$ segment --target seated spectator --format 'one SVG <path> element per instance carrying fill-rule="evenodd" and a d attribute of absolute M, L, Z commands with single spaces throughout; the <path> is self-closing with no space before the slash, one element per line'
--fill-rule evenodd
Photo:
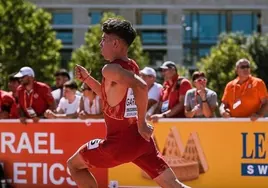
<path fill-rule="evenodd" d="M 61 118 L 76 118 L 78 117 L 78 113 L 77 113 L 79 108 L 80 100 L 81 97 L 75 94 L 78 88 L 78 87 L 75 81 L 70 80 L 70 81 L 65 82 L 63 88 L 63 96 L 60 100 L 59 104 L 56 110 L 56 113 L 50 110 L 47 110 L 45 114 L 45 117 L 50 119 Z"/>
<path fill-rule="evenodd" d="M 260 79 L 255 77 L 250 74 L 250 64 L 249 60 L 245 59 L 241 59 L 236 62 L 236 66 L 235 70 L 237 74 L 237 78 L 231 81 L 226 85 L 222 99 L 222 103 L 220 107 L 220 112 L 222 116 L 226 118 L 231 117 L 250 117 L 252 121 L 256 120 L 260 117 L 264 116 L 268 109 L 268 95 L 266 86 L 264 82 Z"/>
<path fill-rule="evenodd" d="M 103 118 L 102 109 L 102 103 L 100 97 L 96 95 L 97 94 L 90 89 L 89 86 L 83 83 L 83 84 L 81 87 L 82 93 L 83 91 L 83 96 L 82 96 L 80 101 L 79 116 L 77 116 L 81 119 L 98 118 Z"/>
<path fill-rule="evenodd" d="M 192 117 L 199 118 L 205 117 L 207 118 L 211 117 L 215 117 L 215 112 L 217 105 L 217 96 L 216 92 L 213 91 L 207 88 L 206 89 L 207 79 L 204 73 L 202 72 L 194 72 L 192 76 L 192 80 L 195 87 L 195 88 L 188 90 L 186 93 L 184 105 L 185 111 L 185 116 L 189 118 L 194 118 Z"/>
<path fill-rule="evenodd" d="M 20 70 L 15 76 L 15 77 L 20 78 L 21 84 L 17 89 L 18 97 L 18 105 L 19 115 L 21 123 L 27 124 L 26 123 L 26 119 L 28 118 L 32 118 L 34 122 L 38 122 L 40 118 L 44 117 L 44 114 L 47 109 L 55 110 L 55 103 L 53 98 L 51 94 L 51 90 L 49 86 L 47 84 L 40 82 L 35 81 L 35 75 L 33 69 L 29 67 L 24 67 L 20 69 Z"/>
<path fill-rule="evenodd" d="M 148 91 L 148 101 L 147 112 L 147 116 L 151 116 L 152 114 L 155 110 L 160 99 L 160 96 L 162 88 L 163 88 L 161 84 L 155 82 L 156 80 L 156 73 L 154 69 L 149 67 L 146 67 L 140 71 L 140 75 L 143 80 L 147 83 Z"/>
<path fill-rule="evenodd" d="M 15 100 L 13 96 L 7 92 L 2 90 L 0 90 L 0 102 L 1 108 L 0 115 L 0 119 L 14 119 L 18 118 L 18 113 L 15 111 L 17 110 L 17 106 Z"/>
<path fill-rule="evenodd" d="M 170 61 L 168 61 L 163 63 L 163 64 L 160 68 L 165 81 L 163 85 L 163 88 L 161 92 L 160 102 L 157 107 L 154 116 L 153 114 L 150 118 L 153 122 L 157 122 L 159 118 L 173 118 L 178 117 L 182 118 L 185 117 L 184 112 L 184 98 L 187 91 L 192 88 L 190 82 L 185 78 L 179 76 L 177 72 L 177 68 L 175 63 Z"/>
<path fill-rule="evenodd" d="M 53 88 L 54 90 L 52 91 L 52 95 L 55 101 L 57 106 L 58 106 L 60 100 L 63 96 L 63 89 L 64 83 L 70 80 L 70 76 L 66 69 L 61 69 L 54 74 L 55 78 L 55 83 L 56 83 L 54 87 Z M 76 93 L 77 95 L 81 95 L 81 94 L 78 90 Z"/>
<path fill-rule="evenodd" d="M 16 77 L 15 76 L 16 73 L 12 73 L 14 74 L 10 74 L 8 78 L 8 84 L 9 94 L 12 95 L 15 100 L 15 104 L 12 106 L 11 111 L 10 113 L 12 114 L 11 118 L 16 118 L 20 117 L 18 115 L 18 108 L 17 110 L 18 102 L 18 97 L 17 88 L 19 87 L 20 83 L 20 79 Z"/>

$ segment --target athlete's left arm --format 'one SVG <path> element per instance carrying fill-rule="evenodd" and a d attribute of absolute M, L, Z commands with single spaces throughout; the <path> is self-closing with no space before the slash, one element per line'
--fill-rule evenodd
<path fill-rule="evenodd" d="M 134 73 L 122 68 L 120 65 L 116 64 L 109 64 L 105 65 L 102 71 L 102 73 L 106 80 L 113 81 L 119 84 L 125 85 L 126 88 L 132 88 L 134 93 L 135 100 L 138 110 L 138 120 L 140 124 L 143 124 L 145 120 L 145 117 L 147 109 L 148 97 L 148 93 L 147 86 L 144 80 Z"/>

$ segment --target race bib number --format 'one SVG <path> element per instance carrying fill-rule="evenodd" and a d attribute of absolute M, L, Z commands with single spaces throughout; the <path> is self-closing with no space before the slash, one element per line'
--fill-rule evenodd
<path fill-rule="evenodd" d="M 163 102 L 161 108 L 161 113 L 166 112 L 168 109 L 169 105 L 169 101 L 167 100 Z"/>
<path fill-rule="evenodd" d="M 137 115 L 137 107 L 135 101 L 133 90 L 130 87 L 127 92 L 127 96 L 126 100 L 125 109 L 124 117 L 127 118 L 136 117 Z"/>
<path fill-rule="evenodd" d="M 99 143 L 101 142 L 101 139 L 95 139 L 88 142 L 88 148 L 87 146 L 88 150 L 94 149 L 99 147 Z"/>

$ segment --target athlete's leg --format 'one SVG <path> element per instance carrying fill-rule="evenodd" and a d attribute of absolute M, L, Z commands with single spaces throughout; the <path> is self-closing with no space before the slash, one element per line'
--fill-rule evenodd
<path fill-rule="evenodd" d="M 97 183 L 93 175 L 89 172 L 88 167 L 85 163 L 85 162 L 80 153 L 79 153 L 82 148 L 87 147 L 86 144 L 80 148 L 73 156 L 68 159 L 67 163 L 71 176 L 78 186 L 80 188 L 98 188 Z"/>
<path fill-rule="evenodd" d="M 172 168 L 167 168 L 167 169 L 160 174 L 160 175 L 155 178 L 154 179 L 155 182 L 159 185 L 164 188 L 191 188 L 187 186 L 180 182 L 176 177 L 174 173 L 171 169 Z"/>
<path fill-rule="evenodd" d="M 164 160 L 162 154 L 157 150 L 153 139 L 151 139 L 150 144 L 150 145 L 147 149 L 143 155 L 133 161 L 133 163 L 140 167 L 142 169 L 157 183 L 162 187 L 165 188 L 189 188 L 189 187 L 182 184 L 176 177 L 174 173 L 168 165 Z"/>

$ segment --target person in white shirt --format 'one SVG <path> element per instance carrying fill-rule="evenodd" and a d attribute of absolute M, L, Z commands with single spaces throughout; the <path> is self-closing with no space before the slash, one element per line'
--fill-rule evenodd
<path fill-rule="evenodd" d="M 99 96 L 94 92 L 92 90 L 87 84 L 82 84 L 81 89 L 83 93 L 83 95 L 80 100 L 80 104 L 79 113 L 78 117 L 81 119 L 98 118 L 103 118 L 102 109 L 102 102 Z"/>
<path fill-rule="evenodd" d="M 63 88 L 63 96 L 60 100 L 57 108 L 55 113 L 50 110 L 47 110 L 44 116 L 50 119 L 61 118 L 77 118 L 78 116 L 78 112 L 81 96 L 76 95 L 76 90 L 77 92 L 78 87 L 75 81 L 70 80 L 70 81 L 65 82 Z"/>
<path fill-rule="evenodd" d="M 158 101 L 159 102 L 162 86 L 161 84 L 155 82 L 156 80 L 156 73 L 154 69 L 149 67 L 146 67 L 140 71 L 140 75 L 143 80 L 147 83 L 148 89 L 148 101 L 147 116 L 148 116 L 152 115 L 154 111 L 157 106 Z"/>

